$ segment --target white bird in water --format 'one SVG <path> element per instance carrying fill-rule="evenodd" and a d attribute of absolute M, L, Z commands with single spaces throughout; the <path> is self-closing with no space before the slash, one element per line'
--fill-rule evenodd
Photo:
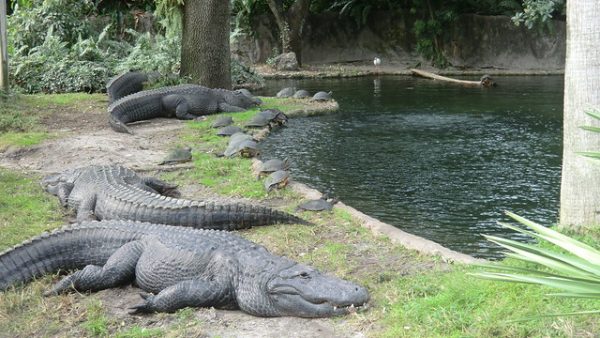
<path fill-rule="evenodd" d="M 377 70 L 377 73 L 379 73 L 379 67 L 381 63 L 381 59 L 380 58 L 376 56 L 373 61 L 373 63 L 375 66 Z"/>

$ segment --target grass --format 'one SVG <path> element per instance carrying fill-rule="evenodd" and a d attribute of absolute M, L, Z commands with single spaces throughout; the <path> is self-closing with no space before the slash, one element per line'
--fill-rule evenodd
<path fill-rule="evenodd" d="M 78 111 L 83 109 L 87 105 L 98 102 L 104 96 L 100 94 L 71 93 L 69 94 L 48 94 L 26 95 L 12 95 L 6 96 L 6 100 L 0 106 L 0 153 L 10 147 L 15 147 L 24 148 L 36 145 L 49 138 L 57 136 L 48 132 L 44 127 L 39 124 L 41 118 L 48 116 L 49 111 L 69 107 L 74 108 Z"/>
<path fill-rule="evenodd" d="M 0 251 L 1 251 L 28 238 L 39 234 L 44 231 L 50 230 L 55 228 L 63 222 L 64 213 L 57 199 L 44 192 L 38 183 L 39 177 L 31 178 L 0 168 L 0 186 L 2 186 L 2 192 L 0 195 Z"/>
<path fill-rule="evenodd" d="M 386 238 L 374 237 L 369 230 L 361 227 L 347 212 L 336 209 L 332 212 L 299 212 L 299 216 L 313 222 L 315 226 L 285 225 L 259 227 L 240 233 L 244 237 L 266 246 L 271 251 L 366 286 L 371 294 L 370 310 L 328 322 L 339 327 L 361 329 L 369 336 L 382 337 L 465 337 L 594 336 L 600 329 L 597 317 L 547 317 L 526 321 L 513 320 L 550 312 L 565 312 L 597 308 L 598 304 L 588 300 L 559 299 L 543 296 L 550 290 L 534 286 L 484 281 L 466 274 L 477 269 L 460 265 L 450 265 L 435 257 L 423 256 L 394 245 Z M 183 309 L 174 314 L 157 314 L 145 317 L 120 317 L 108 312 L 112 305 L 101 300 L 97 294 L 88 295 L 72 294 L 46 298 L 40 296 L 57 277 L 49 276 L 0 295 L 0 336 L 66 336 L 169 337 L 206 335 L 210 330 L 209 324 L 198 318 L 196 309 Z M 251 160 L 238 158 L 228 159 L 213 156 L 226 147 L 227 139 L 213 136 L 214 131 L 209 125 L 219 116 L 210 116 L 206 121 L 189 122 L 180 140 L 181 145 L 195 144 L 194 169 L 161 174 L 163 179 L 185 185 L 196 184 L 212 194 L 251 198 L 292 213 L 302 197 L 288 190 L 266 193 L 262 185 L 250 172 Z M 0 182 L 3 192 L 0 196 L 0 251 L 45 230 L 53 229 L 62 223 L 64 214 L 56 199 L 43 192 L 38 183 L 39 178 L 0 169 Z M 45 97 L 39 104 L 72 104 L 86 98 L 74 95 L 66 98 Z M 254 111 L 232 114 L 236 123 L 241 124 L 254 115 Z M 585 241 L 598 243 L 598 230 L 590 230 Z M 279 101 L 264 99 L 268 107 L 275 107 Z M 509 260 L 507 264 L 525 264 Z"/>

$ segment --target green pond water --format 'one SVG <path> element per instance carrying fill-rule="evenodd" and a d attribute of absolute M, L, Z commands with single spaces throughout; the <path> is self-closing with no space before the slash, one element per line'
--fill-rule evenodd
<path fill-rule="evenodd" d="M 551 224 L 557 221 L 562 143 L 562 77 L 496 77 L 498 87 L 490 89 L 468 88 L 411 77 L 388 77 L 329 80 L 293 80 L 269 81 L 260 94 L 273 95 L 282 87 L 293 86 L 311 91 L 330 90 L 340 105 L 340 111 L 326 116 L 291 119 L 288 128 L 276 130 L 261 144 L 263 159 L 288 157 L 292 163 L 292 178 L 334 196 L 361 211 L 408 232 L 430 239 L 452 249 L 479 257 L 496 258 L 501 256 L 500 249 L 486 241 L 480 234 L 501 234 L 507 237 L 518 237 L 497 225 L 497 221 L 509 221 L 502 211 L 509 210 L 544 224 Z"/>

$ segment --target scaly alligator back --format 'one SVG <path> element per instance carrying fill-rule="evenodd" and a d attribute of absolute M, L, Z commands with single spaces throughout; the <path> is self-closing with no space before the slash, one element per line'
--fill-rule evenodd
<path fill-rule="evenodd" d="M 98 265 L 103 265 L 114 251 L 125 244 L 140 237 L 139 233 L 105 227 L 87 228 L 74 228 L 68 227 L 49 233 L 45 233 L 41 235 L 0 253 L 0 290 L 4 290 L 14 284 L 22 283 L 45 274 L 55 272 L 60 269 L 69 270 L 82 268 L 89 264 Z"/>

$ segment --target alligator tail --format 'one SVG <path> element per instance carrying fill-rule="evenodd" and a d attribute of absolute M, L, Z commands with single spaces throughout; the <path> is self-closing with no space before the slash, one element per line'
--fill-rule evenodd
<path fill-rule="evenodd" d="M 6 290 L 13 285 L 23 283 L 42 275 L 60 270 L 70 270 L 82 268 L 90 264 L 103 265 L 113 252 L 126 243 L 135 239 L 139 234 L 101 227 L 87 228 L 80 228 L 66 227 L 62 229 L 40 235 L 0 253 L 0 291 Z"/>
<path fill-rule="evenodd" d="M 134 134 L 132 130 L 128 127 L 123 122 L 119 120 L 112 114 L 110 114 L 109 117 L 109 124 L 113 130 L 123 133 Z"/>
<path fill-rule="evenodd" d="M 291 214 L 264 206 L 240 203 L 234 204 L 218 206 L 219 205 L 205 206 L 205 214 L 211 215 L 200 222 L 197 227 L 201 228 L 225 230 L 236 230 L 248 228 L 255 226 L 259 226 L 270 225 L 279 223 L 292 224 L 312 225 L 312 223 Z"/>

